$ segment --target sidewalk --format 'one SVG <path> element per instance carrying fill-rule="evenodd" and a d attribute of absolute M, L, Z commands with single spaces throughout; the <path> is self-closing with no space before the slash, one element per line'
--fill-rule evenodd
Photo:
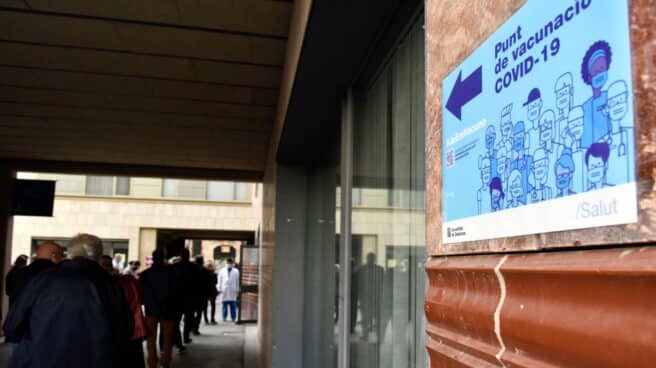
<path fill-rule="evenodd" d="M 216 326 L 211 326 L 201 325 L 201 336 L 192 336 L 193 342 L 187 346 L 188 348 L 186 352 L 182 354 L 177 354 L 174 347 L 174 359 L 171 368 L 242 368 L 244 359 L 244 335 L 245 327 L 236 325 L 232 323 L 220 323 Z M 0 344 L 0 367 L 8 367 L 8 362 L 10 349 L 8 344 Z"/>

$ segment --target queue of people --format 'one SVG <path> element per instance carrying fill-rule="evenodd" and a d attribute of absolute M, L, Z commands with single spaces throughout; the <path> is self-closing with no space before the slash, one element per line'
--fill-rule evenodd
<path fill-rule="evenodd" d="M 221 294 L 223 302 L 222 318 L 226 322 L 229 312 L 232 322 L 236 320 L 236 307 L 239 290 L 239 273 L 232 259 L 217 275 L 212 262 L 205 264 L 202 256 L 196 256 L 193 263 L 182 239 L 176 239 L 166 249 L 178 251 L 173 257 L 167 257 L 164 250 L 155 250 L 152 255 L 152 265 L 140 273 L 138 260 L 130 262 L 124 268 L 121 258 L 103 255 L 102 241 L 94 235 L 80 234 L 71 240 L 67 249 L 68 257 L 64 259 L 64 250 L 53 242 L 40 243 L 32 262 L 28 265 L 28 256 L 18 256 L 6 278 L 6 291 L 10 301 L 10 308 L 3 327 L 8 342 L 13 345 L 9 368 L 51 367 L 146 368 L 170 367 L 174 345 L 181 354 L 192 341 L 191 336 L 199 336 L 201 320 L 204 315 L 206 325 L 215 324 L 216 299 Z M 144 340 L 147 352 L 144 356 Z"/>

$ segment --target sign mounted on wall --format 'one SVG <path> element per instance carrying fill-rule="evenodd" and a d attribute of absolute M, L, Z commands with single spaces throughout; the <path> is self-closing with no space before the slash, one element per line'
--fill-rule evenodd
<path fill-rule="evenodd" d="M 638 220 L 629 16 L 628 1 L 576 0 L 546 1 L 530 0 L 442 81 L 442 168 L 442 240 L 445 244 L 631 223 Z"/>

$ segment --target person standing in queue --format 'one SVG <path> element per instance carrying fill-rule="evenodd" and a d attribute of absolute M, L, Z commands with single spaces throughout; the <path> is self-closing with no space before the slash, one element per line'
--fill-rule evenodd
<path fill-rule="evenodd" d="M 202 293 L 200 287 L 202 284 L 202 276 L 198 267 L 190 262 L 190 251 L 183 247 L 180 252 L 180 261 L 173 265 L 179 279 L 179 283 L 182 287 L 180 296 L 184 325 L 182 337 L 185 344 L 193 342 L 190 336 L 194 328 L 194 313 L 199 303 Z"/>
<path fill-rule="evenodd" d="M 7 274 L 5 278 L 5 292 L 9 299 L 9 305 L 11 306 L 13 303 L 18 290 L 16 283 L 16 276 L 19 271 L 27 265 L 28 259 L 28 255 L 19 255 L 15 260 L 12 267 Z"/>
<path fill-rule="evenodd" d="M 64 256 L 62 248 L 53 242 L 49 241 L 45 241 L 37 246 L 36 256 L 30 265 L 24 267 L 19 269 L 15 272 L 11 282 L 12 283 L 11 300 L 17 300 L 21 291 L 25 289 L 29 282 L 39 274 L 54 267 L 61 262 Z M 7 342 L 12 343 L 12 348 L 14 348 L 19 341 L 12 341 L 7 337 Z"/>
<path fill-rule="evenodd" d="M 212 261 L 208 261 L 205 267 L 207 271 L 209 279 L 209 297 L 208 302 L 204 311 L 204 319 L 206 325 L 216 325 L 217 323 L 215 318 L 216 308 L 216 301 L 218 294 L 217 287 L 218 277 L 215 271 L 214 262 Z M 210 317 L 208 321 L 208 308 L 209 310 Z"/>
<path fill-rule="evenodd" d="M 172 348 L 175 329 L 181 314 L 179 301 L 182 287 L 179 283 L 179 279 L 173 267 L 165 263 L 165 258 L 163 250 L 155 250 L 152 254 L 153 263 L 151 267 L 142 272 L 139 280 L 143 291 L 143 303 L 145 307 L 147 334 L 148 368 L 156 368 L 159 364 L 164 367 L 169 367 L 172 357 Z M 160 359 L 157 353 L 157 332 L 159 324 L 162 343 L 162 349 Z"/>
<path fill-rule="evenodd" d="M 210 296 L 210 289 L 215 289 L 216 283 L 212 284 L 212 278 L 210 273 L 204 266 L 204 257 L 201 255 L 197 255 L 194 260 L 200 276 L 199 279 L 198 292 L 197 299 L 198 303 L 195 308 L 194 315 L 194 324 L 192 333 L 197 336 L 200 335 L 200 324 L 208 303 Z"/>
<path fill-rule="evenodd" d="M 9 363 L 9 368 L 120 368 L 127 367 L 127 352 L 133 329 L 133 319 L 122 292 L 118 286 L 98 264 L 103 251 L 103 245 L 98 237 L 88 234 L 79 234 L 72 239 L 68 247 L 68 254 L 71 259 L 36 276 L 21 293 L 9 312 L 4 327 L 5 334 L 12 340 L 20 341 Z"/>
<path fill-rule="evenodd" d="M 218 276 L 217 289 L 222 299 L 222 318 L 225 323 L 227 320 L 229 309 L 231 321 L 235 322 L 237 317 L 237 303 L 240 287 L 240 276 L 239 272 L 235 267 L 234 260 L 230 258 L 227 261 L 227 266 L 220 271 Z"/>
<path fill-rule="evenodd" d="M 129 275 L 120 275 L 117 270 L 113 268 L 112 257 L 106 255 L 102 255 L 100 262 L 101 267 L 109 273 L 122 290 L 128 304 L 134 320 L 133 332 L 128 351 L 125 368 L 145 368 L 143 348 L 143 341 L 147 334 L 144 317 L 142 309 L 142 299 L 139 285 L 134 277 Z"/>

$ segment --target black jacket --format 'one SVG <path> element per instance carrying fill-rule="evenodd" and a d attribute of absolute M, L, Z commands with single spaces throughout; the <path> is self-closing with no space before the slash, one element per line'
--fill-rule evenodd
<path fill-rule="evenodd" d="M 180 287 L 177 275 L 173 267 L 163 264 L 153 264 L 151 267 L 141 273 L 139 281 L 142 287 L 143 293 L 143 303 L 145 307 L 145 316 L 174 321 L 178 319 L 182 312 L 180 302 Z"/>
<path fill-rule="evenodd" d="M 8 297 L 10 306 L 12 305 L 15 300 L 16 290 L 17 292 L 16 281 L 16 277 L 19 271 L 25 267 L 19 268 L 13 266 L 9 271 L 6 276 L 5 281 L 5 292 Z"/>
<path fill-rule="evenodd" d="M 10 306 L 17 299 L 21 292 L 35 276 L 48 269 L 55 267 L 57 265 L 49 260 L 39 259 L 35 259 L 30 265 L 16 270 L 15 271 L 11 279 L 11 289 L 6 289 L 10 299 Z M 8 283 L 9 281 L 9 274 L 8 276 Z"/>
<path fill-rule="evenodd" d="M 181 308 L 186 311 L 197 309 L 199 305 L 201 305 L 205 297 L 206 292 L 204 278 L 199 267 L 195 264 L 188 261 L 183 260 L 173 265 L 173 266 L 177 274 L 181 292 Z"/>
<path fill-rule="evenodd" d="M 4 327 L 5 333 L 10 340 L 20 341 L 10 361 L 9 368 L 39 368 L 43 367 L 56 368 L 123 368 L 133 328 L 132 315 L 119 287 L 96 262 L 83 258 L 76 258 L 37 275 L 21 293 L 8 314 Z"/>

